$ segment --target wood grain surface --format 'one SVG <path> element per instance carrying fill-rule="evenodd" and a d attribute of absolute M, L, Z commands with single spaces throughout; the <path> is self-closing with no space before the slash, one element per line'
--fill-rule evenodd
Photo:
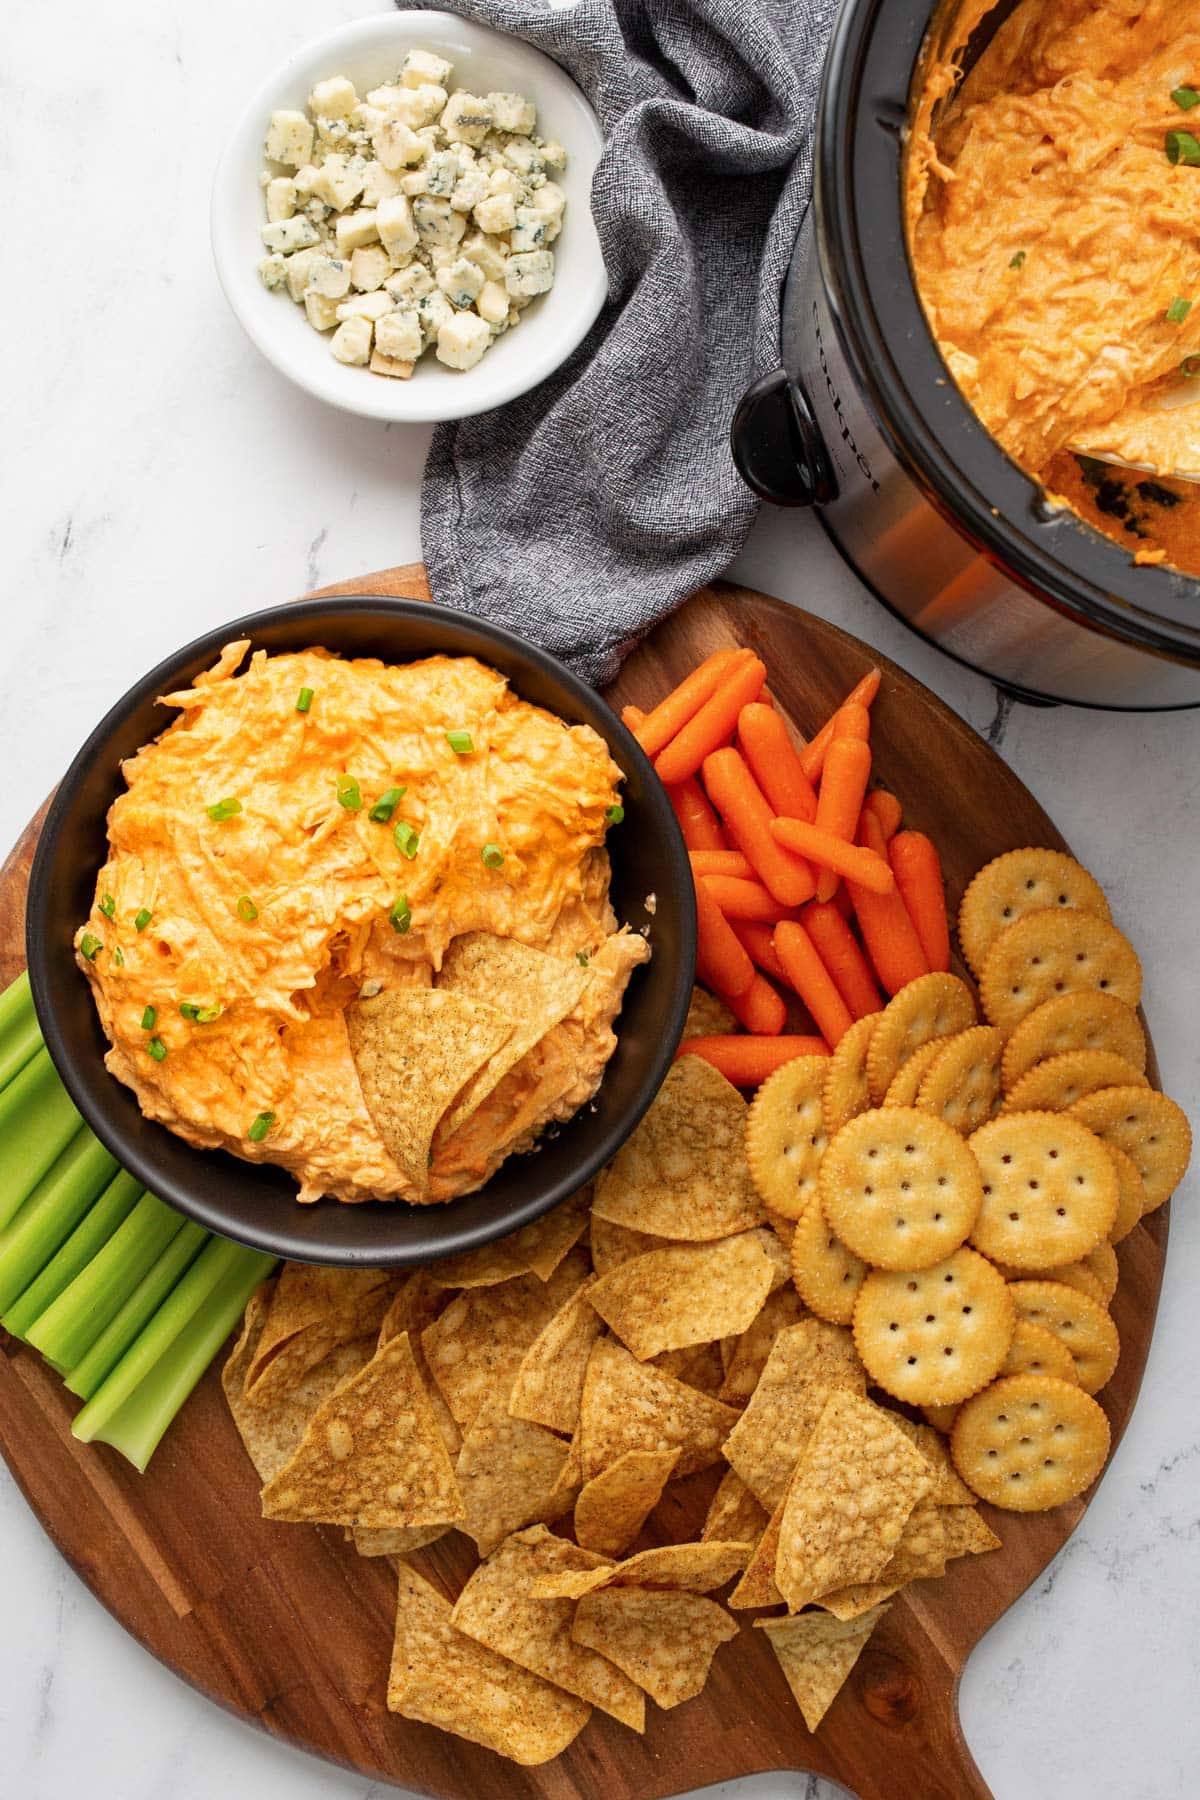
<path fill-rule="evenodd" d="M 386 1561 L 359 1559 L 335 1531 L 262 1521 L 256 1479 L 226 1412 L 215 1368 L 209 1371 L 142 1477 L 105 1446 L 80 1447 L 68 1433 L 75 1403 L 36 1354 L 5 1338 L 0 1357 L 0 1449 L 43 1527 L 89 1587 L 136 1638 L 203 1693 L 271 1733 L 374 1779 L 457 1800 L 500 1794 L 515 1800 L 652 1800 L 757 1771 L 809 1771 L 829 1776 L 865 1800 L 966 1800 L 989 1794 L 962 1737 L 955 1698 L 970 1648 L 1048 1563 L 1081 1518 L 1086 1501 L 1027 1518 L 983 1509 L 1005 1544 L 1001 1552 L 954 1562 L 946 1578 L 917 1584 L 898 1597 L 815 1737 L 806 1731 L 763 1634 L 748 1627 L 719 1652 L 705 1693 L 669 1714 L 650 1706 L 644 1738 L 597 1713 L 565 1757 L 540 1769 L 518 1769 L 469 1744 L 387 1713 L 384 1699 L 394 1611 L 394 1581 Z M 749 644 L 767 660 L 774 697 L 804 732 L 812 731 L 873 662 L 885 672 L 872 726 L 878 775 L 903 799 L 906 823 L 931 833 L 941 848 L 953 905 L 978 865 L 1012 846 L 1064 842 L 1037 802 L 983 740 L 904 672 L 831 625 L 757 593 L 725 585 L 697 596 L 630 656 L 611 698 L 649 705 L 702 656 L 725 643 Z M 1101 1398 L 1118 1439 L 1133 1407 L 1152 1329 L 1168 1230 L 1164 1207 L 1120 1245 L 1121 1282 L 1113 1307 L 1122 1342 L 1120 1367 Z M 24 893 L 39 820 L 34 820 L 0 874 L 0 975 L 7 982 L 23 965 Z M 696 1536 L 718 1472 L 673 1485 L 651 1519 L 648 1542 Z M 421 568 L 408 566 L 325 590 L 429 597 Z M 456 1533 L 427 1553 L 453 1593 L 474 1559 Z"/>

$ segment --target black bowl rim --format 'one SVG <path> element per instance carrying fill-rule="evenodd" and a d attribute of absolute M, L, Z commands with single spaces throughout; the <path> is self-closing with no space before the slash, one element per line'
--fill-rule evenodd
<path fill-rule="evenodd" d="M 27 891 L 26 958 L 35 1010 L 49 1055 L 70 1097 L 98 1139 L 150 1191 L 215 1234 L 280 1257 L 332 1266 L 411 1266 L 483 1246 L 519 1230 L 574 1194 L 605 1165 L 640 1122 L 665 1079 L 681 1038 L 693 988 L 696 940 L 695 906 L 688 852 L 668 797 L 636 739 L 597 690 L 543 648 L 483 618 L 414 597 L 360 594 L 309 598 L 257 610 L 206 631 L 158 663 L 111 706 L 77 752 L 54 793 L 34 853 Z M 657 815 L 646 823 L 660 841 L 666 876 L 678 886 L 682 907 L 681 929 L 674 943 L 655 950 L 675 960 L 669 1006 L 662 1016 L 660 1036 L 637 1097 L 571 1172 L 540 1190 L 534 1177 L 530 1196 L 497 1216 L 472 1226 L 454 1225 L 455 1201 L 416 1209 L 395 1201 L 354 1203 L 352 1211 L 366 1223 L 384 1222 L 383 1242 L 371 1242 L 369 1229 L 360 1243 L 316 1247 L 310 1237 L 292 1237 L 287 1227 L 262 1229 L 239 1220 L 235 1203 L 216 1205 L 188 1190 L 129 1142 L 119 1122 L 95 1102 L 76 1065 L 82 1062 L 61 1031 L 51 996 L 51 945 L 43 925 L 45 892 L 55 876 L 65 818 L 86 770 L 130 712 L 176 685 L 180 667 L 219 653 L 226 644 L 271 626 L 327 619 L 332 614 L 411 618 L 429 624 L 432 632 L 477 634 L 564 687 L 586 715 L 599 714 L 594 726 L 624 761 L 639 764 Z M 386 1243 L 386 1218 L 397 1209 L 406 1218 L 417 1212 L 429 1218 L 429 1241 L 416 1248 Z M 442 644 L 432 643 L 428 654 L 456 653 Z M 194 1149 L 195 1157 L 221 1156 L 226 1153 Z M 476 1200 L 486 1187 L 460 1199 Z M 236 1176 L 238 1159 L 226 1158 Z"/>

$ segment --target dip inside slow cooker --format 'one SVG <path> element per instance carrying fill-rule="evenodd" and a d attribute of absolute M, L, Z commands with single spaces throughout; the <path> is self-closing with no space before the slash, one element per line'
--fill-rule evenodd
<path fill-rule="evenodd" d="M 1003 448 L 1045 488 L 1144 563 L 1164 562 L 1200 575 L 1200 487 L 1147 470 L 1124 470 L 1069 448 L 1098 441 L 1133 405 L 1155 409 L 1166 387 L 1186 393 L 1193 369 L 1200 411 L 1200 167 L 1167 156 L 1169 134 L 1200 135 L 1200 104 L 1192 112 L 1189 93 L 1200 87 L 1200 14 L 1189 0 L 1018 0 L 992 7 L 983 0 L 957 0 L 937 13 L 916 75 L 906 168 L 907 230 L 914 276 L 928 322 L 962 394 Z"/>

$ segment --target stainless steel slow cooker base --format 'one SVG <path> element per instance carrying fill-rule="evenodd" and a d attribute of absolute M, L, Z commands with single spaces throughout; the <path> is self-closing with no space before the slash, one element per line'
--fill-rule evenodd
<path fill-rule="evenodd" d="M 962 399 L 928 330 L 910 273 L 902 214 L 905 121 L 922 43 L 937 9 L 930 0 L 849 0 L 838 19 L 826 68 L 818 123 L 814 204 L 800 233 L 783 299 L 782 369 L 750 389 L 733 424 L 733 454 L 750 485 L 775 504 L 816 504 L 832 541 L 875 594 L 927 641 L 1024 698 L 1114 709 L 1163 710 L 1200 706 L 1200 582 L 1167 567 L 1137 567 L 1128 553 L 1066 509 L 1050 507 L 1040 489 L 1003 453 Z"/>

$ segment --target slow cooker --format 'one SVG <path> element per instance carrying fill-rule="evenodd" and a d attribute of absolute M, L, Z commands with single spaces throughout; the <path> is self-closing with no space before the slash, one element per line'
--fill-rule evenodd
<path fill-rule="evenodd" d="M 814 505 L 834 544 L 878 597 L 926 640 L 1025 699 L 1118 709 L 1159 710 L 1200 706 L 1200 581 L 1165 566 L 1136 566 L 1127 552 L 1046 495 L 997 445 L 961 396 L 928 328 L 911 273 L 903 220 L 904 157 L 912 97 L 920 92 L 926 55 L 952 32 L 960 6 L 929 0 L 846 0 L 834 29 L 822 86 L 815 140 L 814 199 L 798 238 L 782 298 L 782 367 L 759 379 L 742 398 L 732 428 L 733 455 L 745 480 L 765 499 L 783 505 Z M 968 44 L 968 60 L 987 42 L 987 23 Z M 1002 4 L 990 18 L 996 22 L 1013 9 Z"/>

